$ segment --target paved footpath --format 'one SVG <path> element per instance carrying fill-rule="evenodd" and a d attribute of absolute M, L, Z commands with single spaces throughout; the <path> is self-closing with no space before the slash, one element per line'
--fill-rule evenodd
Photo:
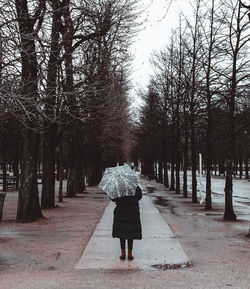
<path fill-rule="evenodd" d="M 115 270 L 153 270 L 161 268 L 184 267 L 189 265 L 189 260 L 186 254 L 175 237 L 169 226 L 164 220 L 155 206 L 147 195 L 143 195 L 143 196 L 139 203 L 140 205 L 140 209 L 142 228 L 142 240 L 135 240 L 134 245 L 133 254 L 135 258 L 133 261 L 128 261 L 127 259 L 123 261 L 119 259 L 120 253 L 120 243 L 118 238 L 112 238 L 112 232 L 113 212 L 115 205 L 113 202 L 109 202 L 109 203 L 105 210 L 102 218 L 96 228 L 78 263 L 75 268 L 78 269 L 92 269 Z"/>

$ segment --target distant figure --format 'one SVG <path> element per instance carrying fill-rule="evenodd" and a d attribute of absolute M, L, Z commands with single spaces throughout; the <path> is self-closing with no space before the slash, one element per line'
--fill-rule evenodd
<path fill-rule="evenodd" d="M 140 218 L 139 203 L 138 201 L 142 198 L 142 192 L 139 186 L 137 186 L 136 191 L 134 196 L 128 196 L 114 199 L 113 201 L 116 203 L 116 208 L 114 209 L 113 230 L 112 234 L 113 238 L 120 238 L 121 254 L 120 259 L 125 260 L 125 242 L 127 239 L 128 245 L 128 260 L 133 260 L 134 258 L 132 254 L 133 246 L 133 240 L 138 238 L 138 240 L 142 239 L 141 224 Z"/>

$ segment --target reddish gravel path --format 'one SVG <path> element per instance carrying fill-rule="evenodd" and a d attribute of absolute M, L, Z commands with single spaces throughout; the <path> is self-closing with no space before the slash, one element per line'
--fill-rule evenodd
<path fill-rule="evenodd" d="M 105 288 L 109 289 L 116 288 L 188 288 L 230 288 L 245 289 L 250 288 L 250 240 L 244 236 L 248 229 L 249 223 L 243 221 L 233 222 L 222 222 L 223 208 L 218 206 L 207 215 L 203 208 L 196 204 L 191 204 L 190 199 L 184 200 L 173 192 L 165 191 L 163 186 L 154 182 L 143 181 L 145 189 L 152 199 L 171 228 L 193 264 L 190 268 L 161 271 L 127 271 L 115 270 L 111 271 L 99 270 L 84 271 L 74 269 L 88 241 L 108 202 L 107 197 L 95 188 L 87 189 L 88 193 L 73 199 L 67 199 L 55 209 L 43 211 L 46 218 L 30 224 L 16 224 L 14 220 L 16 212 L 17 193 L 9 191 L 4 208 L 4 219 L 0 224 L 0 289 L 76 289 L 84 288 L 92 289 Z"/>

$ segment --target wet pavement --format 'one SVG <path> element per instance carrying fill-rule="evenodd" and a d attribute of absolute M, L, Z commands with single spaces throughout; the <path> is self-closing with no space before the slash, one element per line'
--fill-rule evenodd
<path fill-rule="evenodd" d="M 142 219 L 143 239 L 135 242 L 135 248 L 134 252 L 135 260 L 131 261 L 120 261 L 119 240 L 111 238 L 113 203 L 108 207 L 108 197 L 96 187 L 88 187 L 86 193 L 80 194 L 75 198 L 65 198 L 63 203 L 58 204 L 57 208 L 43 211 L 46 218 L 27 224 L 19 224 L 14 221 L 16 213 L 17 197 L 16 192 L 8 192 L 4 207 L 3 219 L 0 230 L 0 274 L 1 278 L 0 289 L 109 289 L 153 289 L 171 289 L 180 288 L 199 289 L 230 288 L 249 289 L 250 279 L 250 238 L 244 237 L 248 233 L 250 216 L 247 207 L 237 202 L 235 209 L 237 216 L 237 222 L 223 221 L 224 204 L 214 199 L 213 210 L 209 211 L 204 210 L 204 204 L 192 204 L 190 192 L 188 199 L 166 189 L 162 184 L 142 178 L 141 185 L 144 192 L 143 200 L 140 202 Z M 179 252 L 183 252 L 183 248 L 192 264 L 186 263 L 170 262 L 174 255 L 171 251 L 171 245 L 176 243 L 176 239 L 181 245 Z M 96 224 L 101 225 L 104 209 L 109 210 L 108 221 L 102 230 L 96 231 Z M 162 217 L 165 222 L 160 221 L 160 228 L 155 228 L 156 221 L 151 221 L 155 216 Z M 98 237 L 93 239 L 93 231 Z M 75 269 L 77 264 L 83 268 Z M 158 239 L 164 237 L 161 243 Z M 96 243 L 91 242 L 95 239 Z"/>
<path fill-rule="evenodd" d="M 114 203 L 110 201 L 106 208 L 102 218 L 96 228 L 75 269 L 92 269 L 115 270 L 142 270 L 146 271 L 151 270 L 163 270 L 173 268 L 182 268 L 190 266 L 190 261 L 186 254 L 175 237 L 172 231 L 150 199 L 151 198 L 144 193 L 150 193 L 154 191 L 154 188 L 147 188 L 143 187 L 144 195 L 140 202 L 139 201 L 142 226 L 142 240 L 135 240 L 133 254 L 135 258 L 133 261 L 125 260 L 123 261 L 119 259 L 120 253 L 120 248 L 119 239 L 115 238 L 112 238 L 112 233 L 113 211 L 115 207 Z"/>

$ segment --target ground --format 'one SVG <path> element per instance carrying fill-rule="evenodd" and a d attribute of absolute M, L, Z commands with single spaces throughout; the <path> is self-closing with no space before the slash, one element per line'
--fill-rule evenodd
<path fill-rule="evenodd" d="M 76 270 L 75 267 L 96 226 L 99 221 L 108 202 L 107 196 L 95 187 L 87 188 L 87 193 L 79 195 L 75 198 L 65 198 L 63 203 L 58 204 L 57 208 L 43 211 L 45 218 L 30 224 L 18 224 L 14 221 L 16 212 L 17 192 L 9 192 L 5 201 L 3 220 L 0 224 L 0 275 L 1 279 L 0 289 L 50 289 L 54 288 L 67 289 L 130 288 L 230 288 L 249 289 L 250 277 L 250 239 L 245 237 L 248 231 L 249 224 L 246 220 L 246 212 L 241 212 L 239 207 L 234 208 L 239 220 L 235 222 L 223 222 L 223 203 L 215 203 L 213 211 L 205 211 L 203 206 L 196 204 L 192 204 L 190 198 L 184 199 L 174 192 L 166 190 L 161 184 L 143 179 L 144 192 L 149 195 L 172 230 L 191 261 L 192 267 L 181 269 L 147 271 L 95 270 Z"/>

